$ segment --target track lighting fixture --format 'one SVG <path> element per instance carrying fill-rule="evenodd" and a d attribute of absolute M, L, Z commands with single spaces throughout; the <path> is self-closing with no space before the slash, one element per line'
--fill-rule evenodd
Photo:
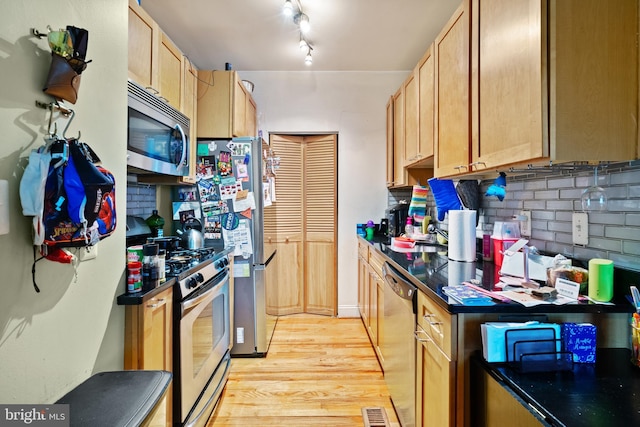
<path fill-rule="evenodd" d="M 305 60 L 305 64 L 310 65 L 312 62 L 311 51 L 313 48 L 305 37 L 305 35 L 310 31 L 310 24 L 309 17 L 303 12 L 300 0 L 285 0 L 283 7 L 283 14 L 286 16 L 292 16 L 294 24 L 298 25 L 300 36 L 299 47 L 301 51 L 306 53 Z"/>
<path fill-rule="evenodd" d="M 283 14 L 286 16 L 293 16 L 294 7 L 291 1 L 292 0 L 286 0 L 284 5 L 283 8 Z"/>

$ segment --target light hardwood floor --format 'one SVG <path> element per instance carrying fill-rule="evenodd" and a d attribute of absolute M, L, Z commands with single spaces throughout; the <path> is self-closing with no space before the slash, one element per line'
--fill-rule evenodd
<path fill-rule="evenodd" d="M 353 318 L 342 319 L 306 314 L 279 317 L 267 357 L 263 358 L 233 358 L 230 376 L 220 404 L 207 426 L 346 426 L 363 426 L 361 408 L 366 407 L 384 407 L 392 427 L 399 426 L 381 370 L 361 320 Z"/>

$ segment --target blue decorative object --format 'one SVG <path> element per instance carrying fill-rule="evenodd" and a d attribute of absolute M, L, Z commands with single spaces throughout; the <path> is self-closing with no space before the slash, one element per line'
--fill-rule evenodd
<path fill-rule="evenodd" d="M 506 194 L 506 175 L 504 172 L 500 172 L 498 177 L 494 181 L 494 183 L 490 186 L 484 196 L 495 196 L 500 200 L 498 201 L 503 201 Z"/>
<path fill-rule="evenodd" d="M 596 326 L 588 323 L 579 324 L 575 323 L 562 323 L 562 338 L 565 351 L 573 352 L 573 361 L 576 363 L 596 363 Z"/>

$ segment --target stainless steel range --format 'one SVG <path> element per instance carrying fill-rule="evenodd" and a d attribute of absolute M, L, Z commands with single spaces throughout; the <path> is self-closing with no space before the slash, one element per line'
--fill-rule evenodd
<path fill-rule="evenodd" d="M 205 426 L 216 407 L 229 375 L 230 359 L 230 292 L 229 251 L 214 252 L 211 248 L 180 252 L 172 252 L 165 263 L 168 276 L 177 278 L 174 293 L 176 299 L 174 320 L 174 423 L 185 426 Z"/>

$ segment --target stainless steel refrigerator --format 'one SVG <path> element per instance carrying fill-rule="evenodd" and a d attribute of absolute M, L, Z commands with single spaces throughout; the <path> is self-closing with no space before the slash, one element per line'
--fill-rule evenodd
<path fill-rule="evenodd" d="M 262 139 L 250 137 L 226 140 L 199 138 L 197 147 L 198 197 L 201 205 L 205 246 L 235 247 L 234 266 L 234 307 L 232 356 L 263 357 L 267 353 L 277 318 L 266 314 L 266 291 L 269 269 L 275 268 L 276 252 L 265 253 L 264 247 L 263 228 L 265 201 L 269 204 L 263 183 L 264 155 Z"/>

